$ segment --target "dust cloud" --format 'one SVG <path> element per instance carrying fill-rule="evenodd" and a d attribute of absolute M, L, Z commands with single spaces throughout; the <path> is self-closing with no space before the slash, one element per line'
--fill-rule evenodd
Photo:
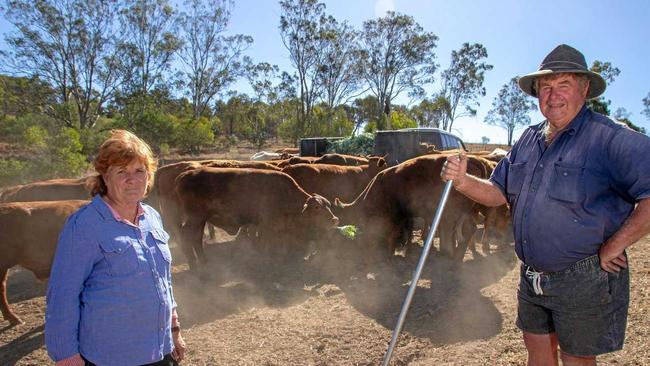
<path fill-rule="evenodd" d="M 394 328 L 414 271 L 420 256 L 423 244 L 418 231 L 405 256 L 387 257 L 385 249 L 364 241 L 363 231 L 354 241 L 332 231 L 301 245 L 293 243 L 288 254 L 283 249 L 279 256 L 262 249 L 246 232 L 233 237 L 217 229 L 217 240 L 207 240 L 205 247 L 209 262 L 195 273 L 188 271 L 186 265 L 177 265 L 184 260 L 179 250 L 175 250 L 174 292 L 183 326 L 197 326 L 260 308 L 282 309 L 307 302 L 310 298 L 342 295 L 353 309 L 389 331 Z M 500 332 L 504 320 L 493 302 L 481 290 L 498 281 L 517 264 L 514 251 L 508 246 L 490 254 L 468 252 L 460 264 L 438 253 L 437 238 L 424 269 L 403 328 L 404 335 L 430 339 L 433 344 L 446 344 L 492 337 Z"/>

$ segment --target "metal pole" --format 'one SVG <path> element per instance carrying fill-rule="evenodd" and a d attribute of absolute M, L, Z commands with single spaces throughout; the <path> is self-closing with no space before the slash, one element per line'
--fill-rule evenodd
<path fill-rule="evenodd" d="M 452 186 L 452 181 L 450 180 L 446 182 L 441 198 L 429 232 L 420 258 L 414 274 L 408 291 L 400 312 L 396 326 L 393 332 L 391 341 L 383 362 L 383 366 L 388 366 L 395 346 L 399 337 L 406 315 L 408 311 L 423 268 L 427 258 L 445 206 Z"/>

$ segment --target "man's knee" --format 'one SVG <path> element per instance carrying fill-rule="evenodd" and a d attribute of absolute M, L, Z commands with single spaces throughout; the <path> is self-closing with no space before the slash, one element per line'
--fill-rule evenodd
<path fill-rule="evenodd" d="M 523 332 L 524 341 L 528 354 L 528 365 L 541 366 L 554 366 L 558 365 L 558 357 L 557 353 L 558 347 L 557 333 L 541 334 L 536 334 L 528 332 Z"/>
<path fill-rule="evenodd" d="M 596 366 L 596 356 L 579 356 L 571 355 L 560 350 L 561 358 L 563 366 Z"/>

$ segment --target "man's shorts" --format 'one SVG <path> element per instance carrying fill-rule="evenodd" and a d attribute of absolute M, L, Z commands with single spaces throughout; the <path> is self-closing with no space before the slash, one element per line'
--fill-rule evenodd
<path fill-rule="evenodd" d="M 629 301 L 629 270 L 626 268 L 617 273 L 610 273 L 601 269 L 598 254 L 577 262 L 568 269 L 558 272 L 538 272 L 522 263 L 518 296 L 518 314 L 516 324 L 523 331 L 535 334 L 548 334 L 556 331 L 561 350 L 568 354 L 578 356 L 592 356 L 622 349 L 625 333 Z"/>

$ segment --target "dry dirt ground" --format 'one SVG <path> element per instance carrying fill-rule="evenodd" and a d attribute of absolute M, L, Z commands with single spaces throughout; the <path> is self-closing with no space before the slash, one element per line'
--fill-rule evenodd
<path fill-rule="evenodd" d="M 382 361 L 419 255 L 420 247 L 413 247 L 405 258 L 395 256 L 394 261 L 366 266 L 362 264 L 367 248 L 346 239 L 326 238 L 305 248 L 297 248 L 292 255 L 274 256 L 261 255 L 245 236 L 234 238 L 222 234 L 207 244 L 208 264 L 199 274 L 189 273 L 180 253 L 175 253 L 174 288 L 188 350 L 185 365 L 379 365 Z M 517 262 L 510 246 L 489 255 L 468 253 L 461 265 L 454 265 L 433 251 L 429 257 L 392 360 L 392 365 L 525 365 L 525 349 L 515 326 L 516 304 Z M 44 286 L 27 271 L 15 268 L 9 279 L 9 300 L 13 308 L 26 323 L 12 328 L 4 321 L 0 321 L 0 365 L 50 365 L 43 343 Z M 650 235 L 628 250 L 632 269 L 632 299 L 624 350 L 602 357 L 601 365 L 650 365 L 649 337 L 650 293 Z"/>

